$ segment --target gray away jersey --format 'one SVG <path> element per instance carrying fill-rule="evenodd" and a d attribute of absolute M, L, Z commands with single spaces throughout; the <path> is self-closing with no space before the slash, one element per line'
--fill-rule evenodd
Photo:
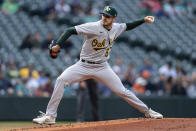
<path fill-rule="evenodd" d="M 101 19 L 100 21 L 87 23 L 76 26 L 75 27 L 76 30 L 78 34 L 82 34 L 85 35 L 85 36 L 82 48 L 80 55 L 80 58 L 83 59 L 94 62 L 98 62 L 99 63 L 107 61 L 109 58 L 109 52 L 111 51 L 114 40 L 123 32 L 126 30 L 126 24 L 124 23 L 113 23 L 112 27 L 113 28 L 109 31 L 103 27 Z"/>

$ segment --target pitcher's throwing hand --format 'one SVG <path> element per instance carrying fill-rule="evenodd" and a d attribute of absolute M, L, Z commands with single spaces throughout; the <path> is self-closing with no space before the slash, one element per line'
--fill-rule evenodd
<path fill-rule="evenodd" d="M 146 16 L 144 19 L 145 22 L 148 23 L 154 23 L 155 19 L 154 16 Z"/>

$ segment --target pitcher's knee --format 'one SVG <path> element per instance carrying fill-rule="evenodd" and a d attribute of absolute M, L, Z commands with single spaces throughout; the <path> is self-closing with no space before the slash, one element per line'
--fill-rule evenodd
<path fill-rule="evenodd" d="M 59 76 L 56 81 L 56 84 L 61 83 L 62 84 L 63 82 L 65 88 L 67 86 L 70 84 L 67 82 L 66 81 L 63 77 Z"/>
<path fill-rule="evenodd" d="M 59 76 L 56 81 L 56 83 L 63 82 L 65 80 L 60 76 Z"/>

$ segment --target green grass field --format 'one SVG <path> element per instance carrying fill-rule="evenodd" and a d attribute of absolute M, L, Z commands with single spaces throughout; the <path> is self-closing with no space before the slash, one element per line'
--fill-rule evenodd
<path fill-rule="evenodd" d="M 31 127 L 40 126 L 37 124 L 35 124 L 30 121 L 0 121 L 0 130 L 5 130 L 17 128 L 24 128 Z M 74 123 L 76 122 L 72 122 L 60 121 L 61 122 L 57 122 L 57 124 L 67 124 Z"/>

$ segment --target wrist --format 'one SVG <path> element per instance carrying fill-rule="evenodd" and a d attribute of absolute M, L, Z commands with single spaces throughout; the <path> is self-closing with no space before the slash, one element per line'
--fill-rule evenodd
<path fill-rule="evenodd" d="M 142 20 L 145 24 L 146 22 L 145 18 L 144 17 Z"/>

